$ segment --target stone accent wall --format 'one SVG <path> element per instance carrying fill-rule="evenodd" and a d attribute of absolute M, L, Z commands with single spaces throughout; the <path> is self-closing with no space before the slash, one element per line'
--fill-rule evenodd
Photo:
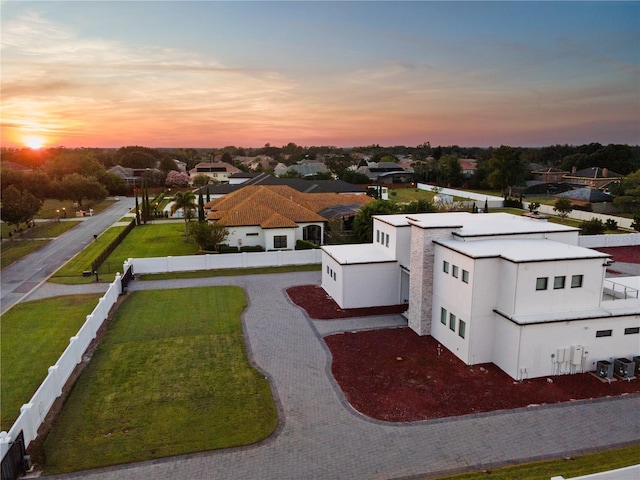
<path fill-rule="evenodd" d="M 432 240 L 443 239 L 449 239 L 455 228 L 441 228 L 425 229 L 411 225 L 411 245 L 410 268 L 411 275 L 409 293 L 409 308 L 407 313 L 408 321 L 408 326 L 418 334 L 422 336 L 431 334 L 432 311 L 435 245 Z"/>

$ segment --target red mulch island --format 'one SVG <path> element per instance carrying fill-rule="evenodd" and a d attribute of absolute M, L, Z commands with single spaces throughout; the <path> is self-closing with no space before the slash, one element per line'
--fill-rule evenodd
<path fill-rule="evenodd" d="M 629 382 L 620 380 L 607 384 L 589 374 L 567 375 L 527 380 L 518 383 L 493 364 L 467 366 L 429 336 L 421 337 L 408 328 L 384 329 L 336 334 L 323 337 L 333 356 L 332 372 L 350 404 L 358 411 L 367 416 L 384 421 L 405 422 L 456 416 L 475 413 L 584 399 L 598 398 L 640 392 L 640 378 Z M 306 310 L 310 318 L 333 319 L 387 313 L 398 313 L 403 310 L 390 311 L 385 309 L 407 306 L 372 308 L 343 310 L 317 285 L 291 287 L 287 291 L 293 302 Z"/>
<path fill-rule="evenodd" d="M 311 319 L 334 319 L 391 314 L 398 314 L 403 312 L 408 308 L 408 304 L 390 306 L 346 309 L 341 309 L 338 305 L 326 292 L 320 285 L 306 285 L 302 286 L 289 287 L 286 291 L 293 302 L 305 310 Z"/>
<path fill-rule="evenodd" d="M 633 263 L 640 263 L 640 246 L 636 246 L 616 247 L 600 247 L 595 249 L 595 250 L 612 255 L 613 259 L 618 262 Z"/>

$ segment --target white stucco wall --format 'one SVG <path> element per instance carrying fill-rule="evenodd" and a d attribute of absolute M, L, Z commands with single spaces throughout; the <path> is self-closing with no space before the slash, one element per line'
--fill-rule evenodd
<path fill-rule="evenodd" d="M 505 304 L 501 303 L 497 305 L 500 310 L 509 314 L 529 314 L 581 310 L 598 307 L 602 294 L 602 285 L 604 272 L 603 259 L 560 260 L 545 262 L 527 263 L 514 265 L 511 269 L 516 268 L 517 274 L 515 279 L 510 279 L 503 284 L 515 293 L 513 309 L 509 310 Z M 546 290 L 536 290 L 536 281 L 537 277 L 548 277 L 548 286 Z M 583 275 L 582 287 L 576 288 L 571 288 L 572 275 Z M 554 280 L 555 276 L 565 276 L 565 288 L 554 289 Z"/>
<path fill-rule="evenodd" d="M 240 248 L 242 246 L 265 246 L 264 241 L 264 234 L 262 228 L 258 226 L 245 226 L 241 227 L 228 227 L 229 234 L 226 241 L 231 246 L 236 246 Z M 257 234 L 258 235 L 252 235 L 250 234 Z"/>
<path fill-rule="evenodd" d="M 343 265 L 341 269 L 342 278 L 335 280 L 336 288 L 342 285 L 344 293 L 342 301 L 337 303 L 343 308 L 354 308 L 380 306 L 395 305 L 402 303 L 400 297 L 400 267 L 394 262 L 386 263 L 362 264 Z M 324 277 L 327 271 L 323 271 L 323 288 L 325 282 Z"/>
<path fill-rule="evenodd" d="M 332 297 L 341 308 L 345 308 L 344 303 L 345 294 L 350 292 L 345 292 L 344 285 L 344 274 L 342 270 L 342 266 L 326 253 L 323 250 L 322 255 L 322 278 L 321 285 L 328 295 Z"/>
<path fill-rule="evenodd" d="M 500 259 L 496 258 L 475 260 L 472 276 L 472 316 L 469 323 L 469 357 L 465 361 L 470 364 L 484 363 L 491 362 L 493 357 L 493 346 L 495 337 L 494 330 L 494 308 L 501 290 L 498 286 L 500 281 Z"/>
<path fill-rule="evenodd" d="M 625 357 L 629 359 L 640 354 L 640 334 L 624 334 L 626 328 L 640 327 L 640 314 L 632 316 L 608 318 L 519 326 L 503 318 L 496 317 L 496 338 L 500 340 L 496 344 L 501 346 L 496 349 L 494 363 L 515 379 L 594 371 L 598 360 L 607 360 L 612 362 L 616 358 Z M 573 345 L 583 347 L 582 361 L 573 366 L 569 356 Z M 612 330 L 612 336 L 595 337 L 598 330 Z M 566 349 L 566 361 L 558 362 L 558 349 Z M 518 356 L 513 350 L 514 345 L 519 346 L 520 351 Z"/>
<path fill-rule="evenodd" d="M 275 228 L 271 229 L 264 229 L 265 246 L 265 250 L 277 250 L 281 249 L 294 250 L 295 248 L 296 232 L 297 228 Z M 274 236 L 286 235 L 287 239 L 286 247 L 278 248 L 276 249 L 274 246 Z"/>

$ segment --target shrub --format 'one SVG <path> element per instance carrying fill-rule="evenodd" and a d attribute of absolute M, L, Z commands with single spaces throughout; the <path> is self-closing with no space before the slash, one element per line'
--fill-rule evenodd
<path fill-rule="evenodd" d="M 594 218 L 583 222 L 580 226 L 582 230 L 582 235 L 596 235 L 604 233 L 606 228 L 604 223 L 599 219 Z"/>
<path fill-rule="evenodd" d="M 517 208 L 522 209 L 523 207 L 522 203 L 520 200 L 512 198 L 505 198 L 504 203 L 504 207 L 507 208 Z"/>
<path fill-rule="evenodd" d="M 264 250 L 264 248 L 262 246 L 258 245 L 254 246 L 242 246 L 240 249 L 241 252 L 263 252 Z"/>
<path fill-rule="evenodd" d="M 297 240 L 296 243 L 295 249 L 298 250 L 302 250 L 315 249 L 319 248 L 319 246 L 311 242 L 310 242 L 303 240 Z"/>
<path fill-rule="evenodd" d="M 219 246 L 219 249 L 220 253 L 238 253 L 239 251 L 238 247 L 226 245 L 227 244 L 223 244 Z"/>
<path fill-rule="evenodd" d="M 612 219 L 607 219 L 605 223 L 606 230 L 615 231 L 618 229 L 618 222 Z"/>

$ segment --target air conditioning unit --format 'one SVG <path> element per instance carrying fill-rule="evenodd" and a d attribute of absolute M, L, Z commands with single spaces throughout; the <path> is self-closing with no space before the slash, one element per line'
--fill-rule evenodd
<path fill-rule="evenodd" d="M 600 378 L 604 378 L 609 379 L 613 378 L 613 371 L 614 365 L 608 361 L 604 360 L 602 361 L 598 361 L 596 365 L 596 375 Z"/>
<path fill-rule="evenodd" d="M 632 360 L 635 362 L 635 374 L 636 376 L 640 376 L 640 356 L 634 356 Z"/>
<path fill-rule="evenodd" d="M 614 372 L 617 376 L 628 379 L 634 377 L 636 367 L 634 362 L 626 358 L 618 358 L 614 360 Z"/>

